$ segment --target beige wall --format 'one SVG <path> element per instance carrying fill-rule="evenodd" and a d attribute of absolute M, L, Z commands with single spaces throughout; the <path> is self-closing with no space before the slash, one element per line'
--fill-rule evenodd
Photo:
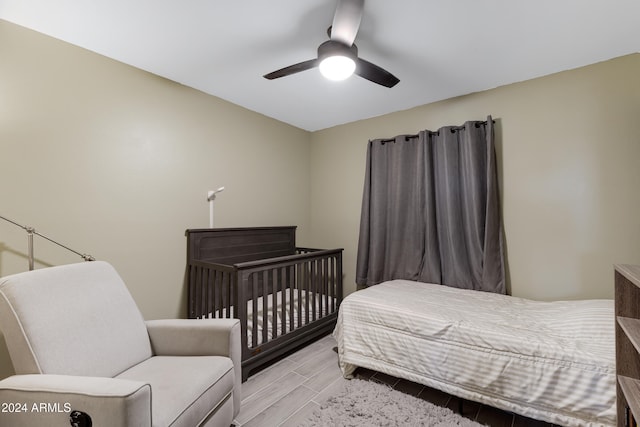
<path fill-rule="evenodd" d="M 497 145 L 510 288 L 513 295 L 543 300 L 587 298 L 611 298 L 613 294 L 613 263 L 640 263 L 640 78 L 640 53 L 582 68 L 324 130 L 312 134 L 311 200 L 312 240 L 320 245 L 338 245 L 345 248 L 346 292 L 354 290 L 355 262 L 367 140 L 463 123 L 467 120 L 484 120 L 490 113 L 497 122 Z"/>
<path fill-rule="evenodd" d="M 112 263 L 123 277 L 146 319 L 178 316 L 184 314 L 185 229 L 209 227 L 207 191 L 223 185 L 227 188 L 215 201 L 215 226 L 298 225 L 298 241 L 306 245 L 309 230 L 309 133 L 150 74 L 0 20 L 0 215 L 31 226 L 72 248 Z M 24 231 L 0 220 L 0 276 L 26 270 L 27 237 Z M 82 259 L 35 237 L 36 267 L 76 262 Z M 0 378 L 11 372 L 5 346 L 0 342 Z"/>

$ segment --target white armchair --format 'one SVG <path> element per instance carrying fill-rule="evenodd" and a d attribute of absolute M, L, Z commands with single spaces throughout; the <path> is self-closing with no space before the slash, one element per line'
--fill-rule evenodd
<path fill-rule="evenodd" d="M 239 411 L 241 395 L 240 325 L 237 319 L 213 319 L 193 320 L 181 319 L 144 321 L 124 283 L 112 266 L 105 262 L 85 262 L 76 264 L 47 268 L 0 278 L 0 323 L 16 374 L 0 382 L 0 426 L 54 426 L 164 427 L 229 426 Z"/>

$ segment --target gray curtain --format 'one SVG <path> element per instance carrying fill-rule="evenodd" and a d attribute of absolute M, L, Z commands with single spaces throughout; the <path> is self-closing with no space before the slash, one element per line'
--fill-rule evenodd
<path fill-rule="evenodd" d="M 417 135 L 402 135 L 392 139 L 379 139 L 370 141 L 368 147 L 356 271 L 356 284 L 367 286 L 394 279 L 405 279 L 446 285 L 461 288 L 505 293 L 504 263 L 495 153 L 493 121 L 490 115 L 486 122 L 470 121 L 459 127 L 443 127 L 436 132 L 422 131 Z"/>

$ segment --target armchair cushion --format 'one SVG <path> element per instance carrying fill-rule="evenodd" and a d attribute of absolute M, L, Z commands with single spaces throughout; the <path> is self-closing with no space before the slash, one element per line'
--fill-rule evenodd
<path fill-rule="evenodd" d="M 229 357 L 215 356 L 197 356 L 193 357 L 177 356 L 155 356 L 137 365 L 117 376 L 118 379 L 149 382 L 152 390 L 152 400 L 153 426 L 189 427 L 198 426 L 206 420 L 210 414 L 227 403 L 232 410 L 232 393 L 235 381 L 234 367 Z"/>

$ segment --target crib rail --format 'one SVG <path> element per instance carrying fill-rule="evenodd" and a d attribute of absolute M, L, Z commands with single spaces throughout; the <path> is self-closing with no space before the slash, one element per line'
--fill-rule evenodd
<path fill-rule="evenodd" d="M 313 292 L 319 307 L 314 306 L 309 299 L 306 303 L 298 299 L 297 304 L 308 306 L 311 310 L 305 314 L 313 321 L 320 316 L 319 310 L 334 312 L 342 299 L 341 275 L 342 277 L 341 249 L 325 250 L 298 248 L 299 254 L 237 264 L 231 266 L 207 261 L 191 261 L 188 266 L 189 306 L 189 318 L 238 317 L 239 312 L 234 316 L 237 301 L 248 301 L 253 299 L 254 308 L 262 295 L 292 289 L 298 292 Z M 263 304 L 268 306 L 271 301 L 267 298 L 263 298 Z M 251 298 L 256 294 L 259 298 Z"/>
<path fill-rule="evenodd" d="M 342 298 L 342 286 L 337 286 L 342 277 L 341 249 L 325 250 L 306 248 L 296 248 L 296 255 L 278 257 L 269 259 L 228 265 L 207 261 L 191 260 L 188 265 L 188 282 L 189 304 L 188 317 L 193 318 L 224 317 L 232 317 L 237 300 L 248 301 L 255 295 L 259 296 L 272 293 L 274 283 L 278 285 L 280 290 L 287 288 L 320 292 L 326 298 L 323 307 L 329 306 L 329 298 L 337 299 L 331 303 L 331 310 L 335 311 Z M 242 290 L 238 286 L 239 279 L 234 276 L 243 277 L 250 286 L 246 283 Z"/>
<path fill-rule="evenodd" d="M 339 265 L 340 252 L 315 250 L 298 256 L 286 257 L 278 263 L 252 267 L 241 271 L 239 289 L 242 294 L 240 300 L 250 301 L 246 308 L 252 313 L 261 313 L 261 315 L 247 315 L 247 320 L 251 322 L 251 341 L 247 343 L 250 348 L 256 348 L 260 345 L 334 313 L 342 299 L 342 287 L 338 286 L 338 277 L 342 277 Z M 258 298 L 252 297 L 258 294 Z"/>

